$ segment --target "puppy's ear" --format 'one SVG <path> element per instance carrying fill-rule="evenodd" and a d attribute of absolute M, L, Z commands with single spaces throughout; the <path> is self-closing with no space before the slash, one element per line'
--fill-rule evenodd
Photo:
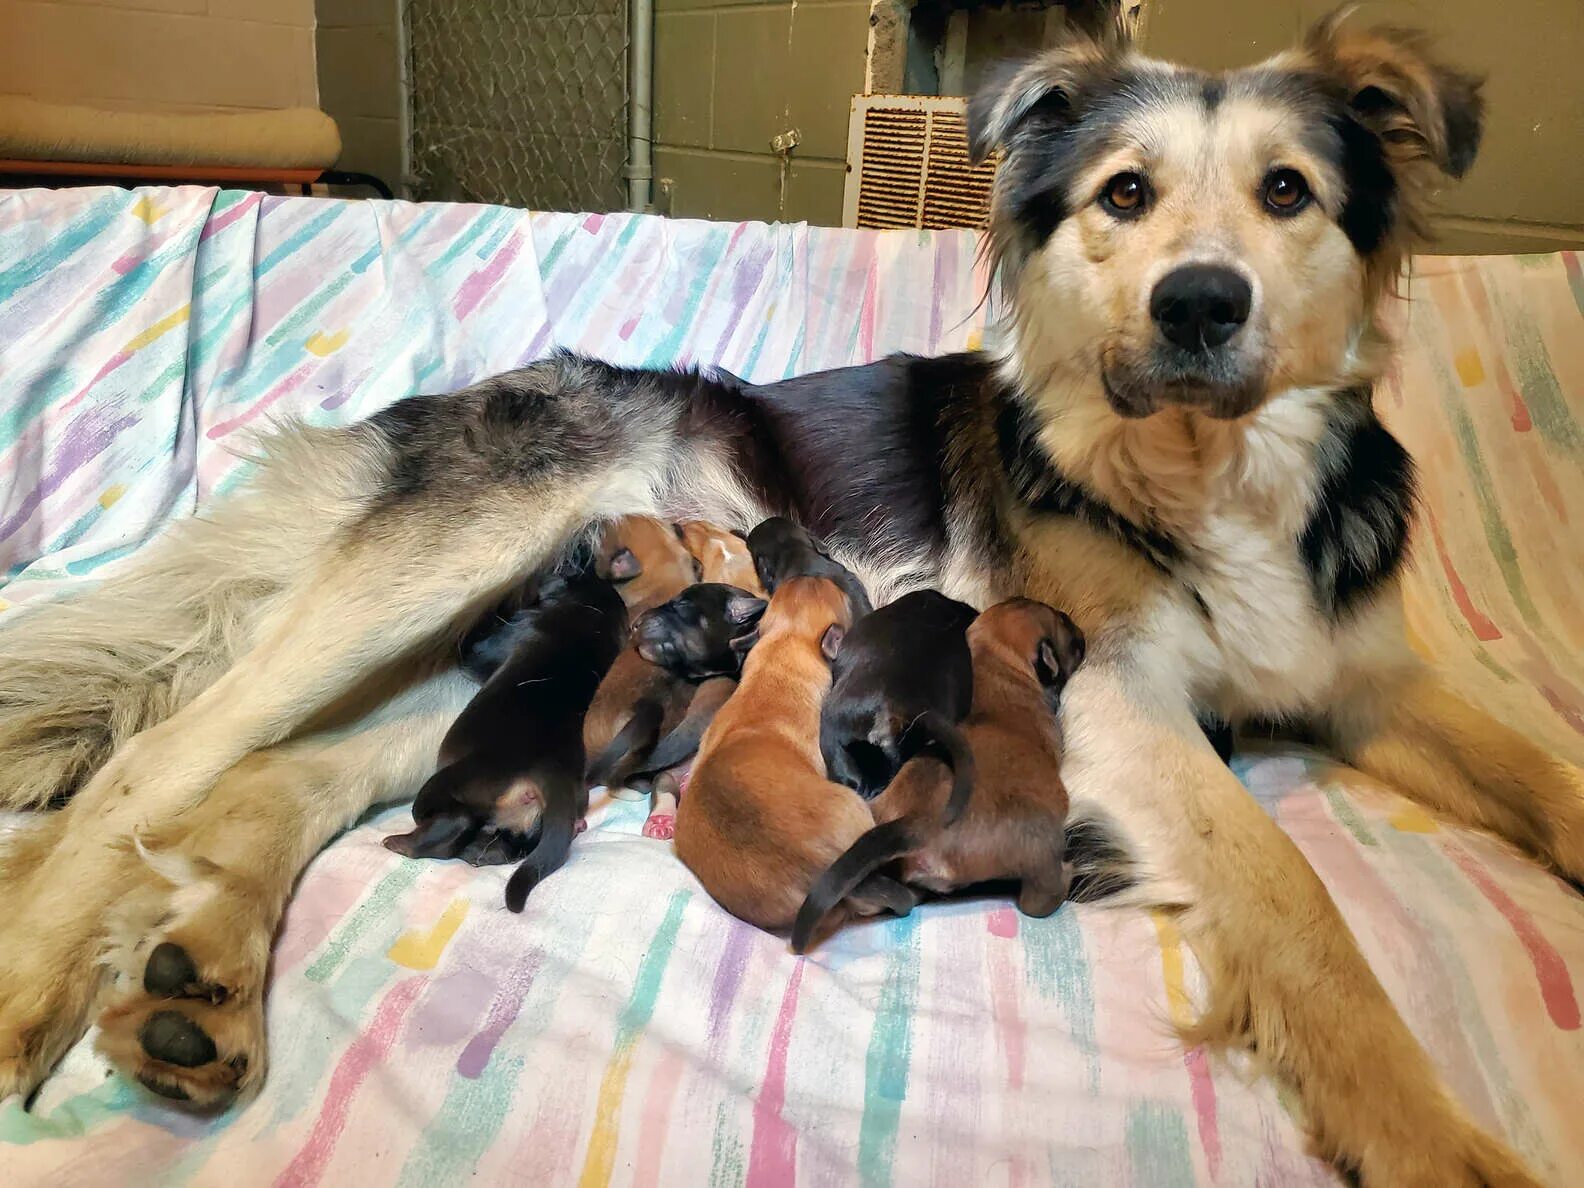
<path fill-rule="evenodd" d="M 1345 8 L 1320 21 L 1307 36 L 1304 49 L 1320 70 L 1340 84 L 1352 118 L 1379 139 L 1390 166 L 1399 170 L 1426 161 L 1448 177 L 1462 177 L 1473 164 L 1480 144 L 1484 109 L 1479 78 L 1433 60 L 1426 35 L 1401 28 L 1347 29 Z"/>
<path fill-rule="evenodd" d="M 1042 685 L 1048 690 L 1059 692 L 1082 662 L 1086 652 L 1085 637 L 1068 616 L 1060 612 L 1053 612 L 1054 624 L 1052 632 L 1039 641 L 1034 660 L 1036 674 Z"/>
<path fill-rule="evenodd" d="M 731 639 L 728 646 L 740 664 L 757 643 L 760 637 L 759 632 L 756 628 Z"/>
<path fill-rule="evenodd" d="M 1076 120 L 1086 79 L 1115 57 L 1117 49 L 1083 37 L 1074 37 L 1070 43 L 1021 61 L 1008 62 L 990 73 L 972 98 L 968 108 L 968 138 L 972 162 L 979 164 L 998 148 L 1010 148 L 1016 135 L 1024 130 L 1053 132 L 1069 126 Z"/>
<path fill-rule="evenodd" d="M 619 582 L 633 579 L 642 573 L 642 565 L 638 558 L 630 549 L 623 547 L 612 555 L 608 563 L 606 577 L 610 580 Z"/>
<path fill-rule="evenodd" d="M 820 650 L 828 661 L 834 661 L 839 653 L 845 634 L 846 628 L 838 623 L 833 623 L 823 634 L 820 641 Z"/>
<path fill-rule="evenodd" d="M 768 605 L 766 600 L 743 593 L 729 596 L 726 606 L 726 617 L 731 624 L 739 626 L 757 621 L 761 617 Z"/>

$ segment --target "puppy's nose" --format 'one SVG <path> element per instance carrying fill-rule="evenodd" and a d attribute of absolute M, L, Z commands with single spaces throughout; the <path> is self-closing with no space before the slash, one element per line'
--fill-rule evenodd
<path fill-rule="evenodd" d="M 1252 291 L 1248 282 L 1230 268 L 1208 265 L 1188 265 L 1171 271 L 1156 284 L 1150 299 L 1150 313 L 1165 338 L 1178 347 L 1192 351 L 1202 351 L 1221 346 L 1231 339 L 1248 319 L 1252 302 Z"/>

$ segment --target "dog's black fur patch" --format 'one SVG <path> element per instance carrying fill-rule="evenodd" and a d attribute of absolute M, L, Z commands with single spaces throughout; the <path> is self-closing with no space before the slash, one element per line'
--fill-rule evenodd
<path fill-rule="evenodd" d="M 1121 544 L 1141 556 L 1162 574 L 1172 577 L 1176 563 L 1182 559 L 1183 549 L 1169 534 L 1135 523 L 1078 482 L 1062 473 L 1037 440 L 1034 421 L 1018 400 L 1009 398 L 1000 410 L 997 423 L 1001 459 L 1012 491 L 1032 511 L 1078 519 L 1094 531 Z"/>
<path fill-rule="evenodd" d="M 1326 433 L 1316 449 L 1317 486 L 1313 505 L 1299 544 L 1318 608 L 1331 619 L 1342 618 L 1398 571 L 1405 558 L 1416 495 L 1414 468 L 1407 451 L 1375 417 L 1367 388 L 1338 394 Z"/>

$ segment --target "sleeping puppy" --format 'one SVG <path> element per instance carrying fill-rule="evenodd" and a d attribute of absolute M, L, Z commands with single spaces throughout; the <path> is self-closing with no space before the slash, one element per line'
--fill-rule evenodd
<path fill-rule="evenodd" d="M 627 516 L 605 525 L 600 531 L 594 547 L 594 568 L 597 575 L 616 584 L 632 618 L 670 598 L 697 580 L 698 567 L 693 557 L 683 545 L 675 527 L 648 516 Z"/>
<path fill-rule="evenodd" d="M 759 639 L 745 662 L 740 686 L 706 732 L 676 819 L 676 852 L 717 902 L 739 918 L 769 931 L 789 927 L 815 879 L 874 824 L 867 806 L 852 790 L 827 780 L 818 747 L 819 707 L 830 685 L 829 663 L 854 615 L 852 599 L 837 582 L 826 578 L 781 578 L 760 623 Z M 911 911 L 914 895 L 881 875 L 848 889 L 847 898 L 854 912 Z"/>
<path fill-rule="evenodd" d="M 857 621 L 847 634 L 833 666 L 833 685 L 821 712 L 820 744 L 830 777 L 870 799 L 888 786 L 906 761 L 925 751 L 947 761 L 955 781 L 945 812 L 948 825 L 960 815 L 972 788 L 975 761 L 957 726 L 972 707 L 973 672 L 966 632 L 976 615 L 975 609 L 932 590 L 909 593 Z"/>
<path fill-rule="evenodd" d="M 792 935 L 794 952 L 805 952 L 834 908 L 844 905 L 850 915 L 867 913 L 867 899 L 853 907 L 850 896 L 884 867 L 901 858 L 900 878 L 909 885 L 940 892 L 989 881 L 1018 880 L 1018 908 L 1030 916 L 1049 916 L 1067 897 L 1070 872 L 1063 849 L 1068 798 L 1060 777 L 1062 738 L 1057 712 L 1061 690 L 1084 656 L 1084 638 L 1069 618 L 1042 603 L 1017 598 L 983 611 L 967 630 L 974 679 L 973 708 L 962 729 L 979 762 L 975 793 L 958 823 L 948 827 L 941 822 L 952 784 L 951 772 L 934 758 L 921 756 L 908 761 L 892 784 L 870 804 L 877 826 L 862 837 L 818 879 L 797 916 Z"/>
<path fill-rule="evenodd" d="M 773 595 L 779 583 L 789 578 L 805 576 L 823 577 L 836 582 L 848 595 L 853 607 L 854 620 L 871 612 L 872 606 L 867 593 L 855 575 L 830 557 L 808 532 L 790 520 L 773 516 L 757 525 L 746 539 L 756 572 L 765 591 Z"/>
<path fill-rule="evenodd" d="M 583 723 L 583 744 L 589 760 L 588 783 L 619 788 L 633 769 L 631 765 L 682 719 L 693 690 L 644 658 L 635 645 L 625 649 L 610 669 Z M 631 516 L 614 522 L 603 530 L 594 551 L 596 572 L 615 581 L 633 619 L 670 600 L 694 583 L 697 564 L 673 528 L 649 517 Z"/>
<path fill-rule="evenodd" d="M 685 548 L 699 564 L 699 581 L 731 585 L 761 597 L 766 593 L 759 582 L 745 538 L 703 521 L 686 521 L 677 526 Z"/>
<path fill-rule="evenodd" d="M 463 857 L 480 864 L 526 858 L 507 884 L 507 906 L 518 912 L 532 886 L 564 862 L 578 823 L 587 808 L 581 726 L 602 676 L 615 659 L 626 637 L 627 615 L 621 599 L 609 583 L 596 577 L 551 577 L 539 584 L 537 601 L 521 615 L 518 646 L 470 702 L 442 740 L 440 768 L 420 790 L 413 809 L 416 826 L 410 833 L 384 839 L 387 848 L 410 857 Z"/>
<path fill-rule="evenodd" d="M 767 602 L 742 589 L 714 581 L 694 585 L 676 598 L 644 614 L 633 627 L 633 637 L 641 656 L 667 670 L 673 679 L 693 690 L 682 718 L 646 753 L 633 758 L 628 769 L 637 775 L 653 777 L 651 810 L 642 829 L 643 836 L 666 841 L 674 836 L 675 812 L 688 766 L 708 725 L 735 689 L 743 658 L 756 638 L 756 626 Z"/>
<path fill-rule="evenodd" d="M 697 583 L 671 601 L 646 613 L 633 625 L 633 639 L 640 655 L 682 681 L 691 682 L 695 690 L 684 717 L 637 764 L 636 771 L 654 773 L 672 768 L 692 757 L 710 720 L 733 688 L 745 657 L 756 639 L 757 625 L 768 603 L 743 589 L 716 582 Z"/>

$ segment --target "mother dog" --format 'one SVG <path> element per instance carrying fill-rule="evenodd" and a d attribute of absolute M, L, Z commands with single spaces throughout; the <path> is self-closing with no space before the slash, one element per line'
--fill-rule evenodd
<path fill-rule="evenodd" d="M 1584 780 L 1442 687 L 1404 648 L 1397 595 L 1413 500 L 1412 464 L 1370 408 L 1388 354 L 1375 317 L 1421 224 L 1426 186 L 1470 167 L 1481 130 L 1478 87 L 1398 31 L 1354 32 L 1328 20 L 1299 49 L 1230 75 L 1206 75 L 1139 57 L 1120 44 L 1074 43 L 1009 71 L 975 100 L 970 124 L 976 154 L 1002 148 L 990 242 L 1011 302 L 1004 350 L 936 359 L 903 358 L 758 388 L 690 373 L 632 372 L 564 354 L 447 396 L 414 397 L 346 430 L 282 434 L 252 488 L 158 542 L 138 568 L 89 595 L 29 615 L 0 639 L 0 805 L 66 804 L 6 855 L 0 898 L 0 1094 L 33 1088 L 98 1009 L 105 1052 L 156 1092 L 206 1105 L 228 1100 L 264 1075 L 262 998 L 269 942 L 294 878 L 315 849 L 371 801 L 407 794 L 425 772 L 459 695 L 437 662 L 463 624 L 592 520 L 638 512 L 746 526 L 787 513 L 822 535 L 882 600 L 927 583 L 979 605 L 1020 593 L 1066 608 L 1091 639 L 1091 657 L 1066 690 L 1067 782 L 1078 816 L 1126 853 L 1136 899 L 1176 909 L 1210 978 L 1201 1039 L 1247 1045 L 1297 1089 L 1316 1148 L 1372 1185 L 1529 1183 L 1523 1167 L 1454 1103 L 1375 979 L 1319 880 L 1203 741 L 1195 717 L 1303 719 L 1345 759 L 1449 818 L 1495 831 L 1566 876 L 1584 877 Z"/>

